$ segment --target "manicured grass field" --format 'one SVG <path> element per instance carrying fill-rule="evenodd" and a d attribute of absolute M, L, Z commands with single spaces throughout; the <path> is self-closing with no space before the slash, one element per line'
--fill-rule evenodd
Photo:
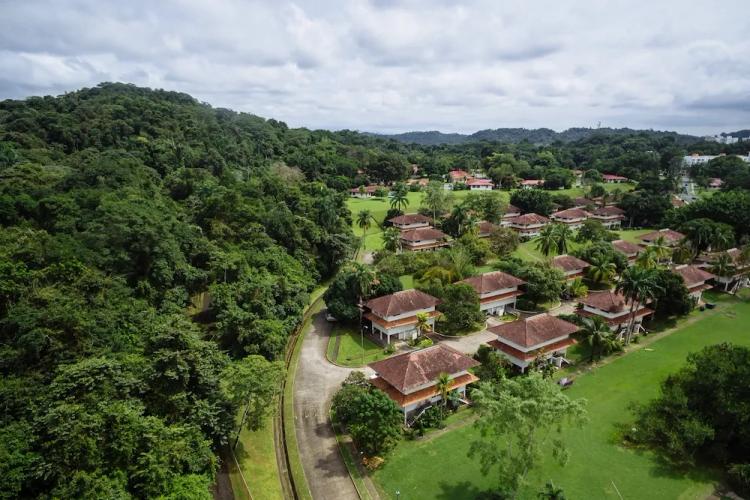
<path fill-rule="evenodd" d="M 633 402 L 645 402 L 658 395 L 660 381 L 684 364 L 687 354 L 705 346 L 726 341 L 750 346 L 750 302 L 724 298 L 715 310 L 695 313 L 681 322 L 678 330 L 578 377 L 567 393 L 572 398 L 586 398 L 589 421 L 583 428 L 565 429 L 565 438 L 571 457 L 566 467 L 561 467 L 548 460 L 529 476 L 530 487 L 522 491 L 521 498 L 536 498 L 536 493 L 549 478 L 564 489 L 567 498 L 684 499 L 704 499 L 711 493 L 717 478 L 710 470 L 676 470 L 665 465 L 651 452 L 632 450 L 619 445 L 618 427 L 633 424 L 629 406 Z M 497 484 L 495 477 L 481 475 L 478 460 L 466 458 L 470 443 L 479 437 L 473 426 L 465 426 L 430 440 L 401 442 L 385 464 L 374 476 L 387 497 L 395 498 L 395 491 L 400 491 L 401 500 L 432 498 L 469 499 Z"/>
<path fill-rule="evenodd" d="M 336 339 L 340 337 L 340 342 L 337 358 L 333 359 L 337 364 L 349 367 L 360 367 L 372 362 L 385 358 L 384 348 L 364 336 L 364 362 L 363 364 L 362 343 L 362 339 L 356 330 L 341 324 L 337 324 L 332 330 L 327 349 L 329 358 L 335 355 L 335 345 Z"/>
<path fill-rule="evenodd" d="M 588 189 L 588 187 L 576 187 L 555 191 L 550 191 L 551 194 L 561 194 L 569 196 L 573 198 L 579 197 L 583 197 Z M 623 192 L 631 191 L 635 189 L 635 184 L 629 183 L 623 183 L 619 184 L 602 184 L 607 192 L 611 192 L 618 189 Z"/>
<path fill-rule="evenodd" d="M 283 497 L 275 451 L 273 427 L 273 418 L 269 417 L 262 428 L 257 431 L 243 430 L 235 453 L 243 474 L 248 483 L 253 499 L 258 500 L 271 500 Z M 235 484 L 233 479 L 233 487 L 235 494 L 235 498 L 246 498 L 244 487 L 239 483 Z"/>
<path fill-rule="evenodd" d="M 620 235 L 620 239 L 630 242 L 638 244 L 642 243 L 639 238 L 643 235 L 655 231 L 652 227 L 651 229 L 625 230 L 621 230 L 615 231 Z"/>

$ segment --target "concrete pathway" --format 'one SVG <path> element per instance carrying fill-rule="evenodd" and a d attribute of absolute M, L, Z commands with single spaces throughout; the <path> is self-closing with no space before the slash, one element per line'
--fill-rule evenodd
<path fill-rule="evenodd" d="M 295 425 L 300 455 L 308 485 L 315 500 L 331 499 L 342 500 L 355 500 L 359 497 L 341 456 L 336 439 L 328 419 L 332 396 L 340 387 L 341 383 L 352 370 L 332 365 L 324 358 L 331 327 L 325 319 L 325 309 L 314 317 L 311 325 L 304 338 L 294 384 L 294 401 Z"/>

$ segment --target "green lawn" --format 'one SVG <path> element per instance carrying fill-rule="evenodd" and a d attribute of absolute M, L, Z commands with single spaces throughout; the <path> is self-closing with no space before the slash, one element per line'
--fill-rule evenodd
<path fill-rule="evenodd" d="M 364 337 L 364 364 L 363 360 L 362 339 L 356 329 L 342 324 L 336 324 L 332 330 L 327 349 L 328 357 L 340 365 L 351 367 L 361 367 L 369 363 L 385 358 L 384 348 L 367 338 L 367 336 Z M 335 341 L 340 337 L 340 341 L 338 353 L 336 359 L 332 359 L 335 354 Z"/>
<path fill-rule="evenodd" d="M 620 230 L 614 231 L 619 234 L 620 238 L 626 241 L 638 244 L 642 243 L 639 238 L 643 235 L 654 231 L 654 229 L 643 229 L 637 230 L 628 229 L 624 230 Z"/>
<path fill-rule="evenodd" d="M 283 496 L 280 482 L 275 450 L 273 427 L 273 418 L 269 417 L 262 428 L 257 431 L 250 431 L 244 428 L 241 433 L 239 442 L 235 452 L 243 474 L 248 483 L 253 499 L 258 500 L 273 500 Z M 247 498 L 243 485 L 233 480 L 233 488 L 235 492 L 235 498 Z"/>
<path fill-rule="evenodd" d="M 550 191 L 551 194 L 561 194 L 569 196 L 572 198 L 581 197 L 585 196 L 586 191 L 588 191 L 588 187 L 573 187 L 573 188 L 554 191 Z M 619 188 L 620 191 L 625 192 L 634 190 L 636 186 L 632 183 L 623 183 L 619 184 L 602 184 L 607 192 L 611 192 Z"/>
<path fill-rule="evenodd" d="M 637 451 L 619 446 L 617 427 L 630 424 L 632 418 L 628 409 L 631 402 L 643 402 L 657 396 L 660 381 L 684 364 L 687 354 L 723 340 L 750 346 L 750 303 L 727 299 L 722 301 L 716 310 L 696 313 L 682 323 L 680 330 L 655 341 L 647 347 L 629 353 L 578 377 L 575 384 L 567 393 L 571 398 L 586 398 L 590 422 L 581 429 L 566 429 L 565 438 L 571 456 L 567 467 L 561 467 L 548 460 L 529 477 L 532 486 L 521 494 L 522 498 L 536 498 L 536 493 L 549 478 L 564 489 L 568 498 L 619 498 L 613 483 L 624 499 L 703 499 L 712 492 L 716 478 L 710 471 L 698 470 L 678 471 L 665 466 L 650 452 Z M 403 500 L 422 498 L 468 499 L 497 483 L 491 474 L 486 477 L 481 474 L 477 460 L 467 458 L 468 445 L 479 436 L 473 426 L 465 426 L 430 440 L 401 442 L 382 468 L 373 475 L 389 498 L 399 489 Z"/>

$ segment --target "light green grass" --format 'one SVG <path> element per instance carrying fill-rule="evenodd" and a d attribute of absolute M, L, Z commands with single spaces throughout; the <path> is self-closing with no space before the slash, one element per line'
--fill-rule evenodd
<path fill-rule="evenodd" d="M 582 187 L 573 187 L 569 189 L 557 190 L 550 190 L 550 194 L 561 194 L 569 196 L 572 198 L 580 197 L 584 197 L 589 188 L 581 186 Z M 621 192 L 626 192 L 634 190 L 636 186 L 632 183 L 624 183 L 620 184 L 602 184 L 607 192 L 612 192 L 619 188 Z"/>
<path fill-rule="evenodd" d="M 654 229 L 646 229 L 634 230 L 631 229 L 627 230 L 620 230 L 614 231 L 619 234 L 620 238 L 626 241 L 638 244 L 642 243 L 639 238 L 643 235 L 654 231 Z"/>
<path fill-rule="evenodd" d="M 414 280 L 413 275 L 406 274 L 408 275 L 403 275 L 399 277 L 399 280 L 404 290 L 414 288 Z"/>
<path fill-rule="evenodd" d="M 268 417 L 262 428 L 256 431 L 242 430 L 239 443 L 235 451 L 236 456 L 254 500 L 274 500 L 283 496 L 276 457 L 273 427 L 273 418 Z M 240 482 L 235 489 L 235 498 L 247 498 L 244 488 Z M 236 483 L 233 479 L 233 489 Z"/>
<path fill-rule="evenodd" d="M 590 421 L 581 429 L 565 429 L 565 440 L 572 457 L 565 468 L 546 460 L 529 477 L 531 486 L 522 492 L 521 498 L 536 498 L 536 492 L 550 479 L 565 490 L 567 498 L 619 498 L 611 482 L 615 485 L 624 499 L 704 499 L 711 493 L 717 478 L 711 471 L 701 470 L 677 471 L 663 465 L 652 452 L 637 451 L 620 446 L 618 439 L 618 427 L 633 422 L 629 407 L 632 402 L 646 402 L 658 394 L 660 381 L 684 364 L 687 354 L 708 345 L 726 341 L 750 346 L 750 303 L 730 301 L 720 304 L 716 310 L 698 313 L 699 319 L 650 344 L 647 349 L 638 349 L 578 377 L 574 385 L 566 393 L 572 398 L 586 398 Z M 465 426 L 428 441 L 402 441 L 382 468 L 373 475 L 388 496 L 395 497 L 394 492 L 400 489 L 401 499 L 428 498 L 470 499 L 477 493 L 497 485 L 493 475 L 484 476 L 480 473 L 478 460 L 466 458 L 470 443 L 479 437 L 473 426 Z"/>
<path fill-rule="evenodd" d="M 355 328 L 337 323 L 332 329 L 327 348 L 327 352 L 330 360 L 334 355 L 336 338 L 341 338 L 337 357 L 333 361 L 340 365 L 351 367 L 361 367 L 370 363 L 387 357 L 384 353 L 384 348 L 372 341 L 366 335 L 363 340 Z M 363 359 L 362 340 L 364 341 L 364 363 Z"/>

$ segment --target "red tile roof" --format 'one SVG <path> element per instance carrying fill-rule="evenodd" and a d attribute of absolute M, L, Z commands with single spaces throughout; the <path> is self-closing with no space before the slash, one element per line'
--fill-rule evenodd
<path fill-rule="evenodd" d="M 607 206 L 601 207 L 593 211 L 593 215 L 598 216 L 605 216 L 603 217 L 611 216 L 615 216 L 624 215 L 625 211 L 616 206 Z"/>
<path fill-rule="evenodd" d="M 383 379 L 400 392 L 404 394 L 418 387 L 435 381 L 441 373 L 447 373 L 451 376 L 479 365 L 477 361 L 444 344 L 438 344 L 427 348 L 398 355 L 369 364 L 379 377 Z"/>
<path fill-rule="evenodd" d="M 662 229 L 645 234 L 640 237 L 641 241 L 652 242 L 658 238 L 663 236 L 667 243 L 668 242 L 677 242 L 683 239 L 685 235 L 676 231 L 666 228 L 668 229 Z"/>
<path fill-rule="evenodd" d="M 520 214 L 521 210 L 517 207 L 513 205 L 509 204 L 506 208 L 504 217 L 505 216 L 509 214 Z"/>
<path fill-rule="evenodd" d="M 545 224 L 549 222 L 549 219 L 543 216 L 533 213 L 528 213 L 513 218 L 508 221 L 512 224 L 522 225 L 541 224 Z"/>
<path fill-rule="evenodd" d="M 512 288 L 525 284 L 525 281 L 503 272 L 499 271 L 485 273 L 468 278 L 459 282 L 471 285 L 478 294 L 483 294 L 503 289 Z"/>
<path fill-rule="evenodd" d="M 596 202 L 593 200 L 583 197 L 579 197 L 574 199 L 574 203 L 577 205 L 582 206 L 595 206 Z"/>
<path fill-rule="evenodd" d="M 449 172 L 450 177 L 453 179 L 460 179 L 465 178 L 469 176 L 469 173 L 463 170 L 457 169 L 459 170 L 454 170 Z"/>
<path fill-rule="evenodd" d="M 487 234 L 492 232 L 499 227 L 499 226 L 487 221 L 481 221 L 477 223 L 478 232 L 480 235 Z"/>
<path fill-rule="evenodd" d="M 706 281 L 715 278 L 715 275 L 697 267 L 692 265 L 682 265 L 674 268 L 672 271 L 681 276 L 687 288 L 689 288 L 701 284 Z"/>
<path fill-rule="evenodd" d="M 419 228 L 405 231 L 401 233 L 400 238 L 405 241 L 410 241 L 439 240 L 443 239 L 447 236 L 442 231 L 429 227 L 424 228 Z"/>
<path fill-rule="evenodd" d="M 572 208 L 556 212 L 551 215 L 552 218 L 571 219 L 582 219 L 588 218 L 591 214 L 584 210 L 580 208 Z"/>
<path fill-rule="evenodd" d="M 532 360 L 539 354 L 540 350 L 538 349 L 532 350 L 528 352 L 521 351 L 498 340 L 492 340 L 486 343 L 492 347 L 518 359 L 524 361 Z M 570 338 L 566 338 L 552 344 L 547 345 L 540 351 L 548 352 L 552 352 L 572 346 L 576 343 L 574 339 Z"/>
<path fill-rule="evenodd" d="M 433 307 L 439 303 L 438 299 L 416 289 L 410 289 L 372 299 L 366 302 L 365 306 L 378 316 L 383 317 L 397 316 L 405 313 Z"/>
<path fill-rule="evenodd" d="M 631 302 L 627 300 L 623 294 L 610 290 L 606 290 L 604 291 L 593 291 L 589 292 L 588 296 L 579 299 L 580 304 L 581 303 L 609 313 L 616 313 L 625 311 L 629 309 L 631 305 Z"/>
<path fill-rule="evenodd" d="M 504 340 L 526 349 L 530 349 L 545 343 L 571 334 L 579 330 L 578 326 L 574 324 L 563 320 L 545 313 L 499 325 L 489 328 L 489 331 L 497 335 L 500 341 Z"/>
<path fill-rule="evenodd" d="M 628 179 L 627 177 L 611 174 L 602 174 L 602 178 L 605 180 L 618 180 L 627 181 Z"/>
<path fill-rule="evenodd" d="M 521 181 L 521 185 L 526 185 L 533 186 L 542 185 L 544 184 L 544 180 L 538 179 L 526 179 L 528 180 L 523 180 Z"/>
<path fill-rule="evenodd" d="M 643 247 L 637 244 L 623 240 L 616 240 L 611 242 L 614 249 L 626 255 L 638 254 L 643 251 Z"/>
<path fill-rule="evenodd" d="M 487 179 L 473 179 L 467 182 L 467 186 L 471 187 L 472 186 L 494 186 L 494 185 L 491 180 Z"/>
<path fill-rule="evenodd" d="M 589 263 L 571 255 L 561 255 L 553 258 L 552 262 L 552 266 L 561 269 L 565 272 L 584 269 L 590 267 Z"/>
<path fill-rule="evenodd" d="M 373 193 L 379 189 L 384 188 L 383 186 L 375 185 L 369 185 L 367 186 L 363 186 L 366 193 Z M 360 191 L 360 187 L 358 187 L 350 189 L 350 192 L 355 193 L 359 193 Z"/>
<path fill-rule="evenodd" d="M 436 396 L 440 393 L 436 384 L 414 392 L 409 394 L 403 394 L 397 389 L 381 377 L 370 378 L 370 383 L 387 394 L 392 400 L 402 408 L 430 399 Z M 451 391 L 479 380 L 474 374 L 467 373 L 450 380 L 448 390 Z"/>
<path fill-rule="evenodd" d="M 406 225 L 418 223 L 430 223 L 431 219 L 425 215 L 419 214 L 405 214 L 403 215 L 397 216 L 388 220 L 393 224 L 397 224 Z"/>

